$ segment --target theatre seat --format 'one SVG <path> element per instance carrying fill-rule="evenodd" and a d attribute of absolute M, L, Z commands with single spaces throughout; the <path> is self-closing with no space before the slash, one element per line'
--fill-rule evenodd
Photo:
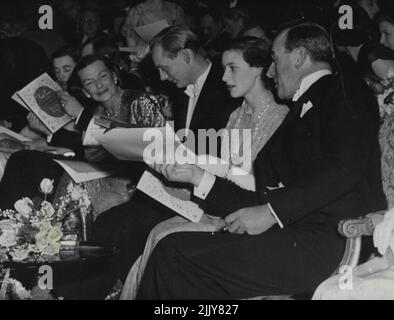
<path fill-rule="evenodd" d="M 376 211 L 378 212 L 373 212 L 365 216 L 358 219 L 352 219 L 344 220 L 339 223 L 338 230 L 341 235 L 347 238 L 345 253 L 338 269 L 344 266 L 355 267 L 359 264 L 360 259 L 362 251 L 362 236 L 372 236 L 376 225 L 382 221 L 386 211 Z"/>
<path fill-rule="evenodd" d="M 367 243 L 363 244 L 362 237 L 367 236 L 372 236 L 376 225 L 383 220 L 384 215 L 387 211 L 377 211 L 379 212 L 374 212 L 358 219 L 349 219 L 341 221 L 338 225 L 338 232 L 347 239 L 345 251 L 342 259 L 336 271 L 333 276 L 339 273 L 342 267 L 348 267 L 355 268 L 360 262 L 363 262 L 371 256 L 371 250 L 366 249 Z M 308 300 L 312 298 L 312 294 L 303 294 L 305 295 L 289 296 L 262 296 L 249 299 L 247 300 Z"/>

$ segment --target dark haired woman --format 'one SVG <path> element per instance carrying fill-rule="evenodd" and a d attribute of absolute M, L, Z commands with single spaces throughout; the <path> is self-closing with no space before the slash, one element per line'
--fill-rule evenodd
<path fill-rule="evenodd" d="M 119 80 L 114 67 L 109 60 L 100 56 L 85 56 L 78 64 L 75 69 L 84 92 L 88 96 L 98 104 L 95 113 L 110 116 L 122 121 L 137 125 L 154 127 L 164 125 L 165 119 L 160 110 L 159 101 L 152 95 L 139 91 L 129 89 L 125 90 L 120 87 Z M 41 152 L 29 151 L 22 151 L 14 154 L 10 159 L 5 170 L 4 176 L 0 186 L 0 209 L 12 208 L 15 202 L 23 196 L 33 197 L 38 193 L 37 186 L 43 178 L 47 177 L 58 182 L 63 172 L 59 166 L 52 161 L 52 156 Z M 77 109 L 81 112 L 83 108 L 75 97 L 64 91 L 58 93 L 66 109 L 74 108 L 74 117 L 78 114 Z M 85 159 L 89 161 L 101 161 L 109 156 L 102 148 L 85 148 Z M 81 134 L 79 134 L 80 145 L 82 140 Z M 100 206 L 101 210 L 108 209 Z M 107 201 L 106 206 L 111 205 Z"/>
<path fill-rule="evenodd" d="M 251 164 L 240 161 L 248 152 L 251 156 L 249 161 L 253 162 L 260 151 L 266 144 L 284 119 L 288 111 L 286 106 L 277 104 L 270 89 L 270 84 L 265 76 L 270 64 L 270 58 L 269 49 L 264 40 L 253 37 L 243 37 L 235 41 L 223 52 L 222 61 L 224 68 L 223 82 L 225 82 L 232 97 L 237 98 L 243 97 L 245 102 L 231 114 L 224 135 L 229 132 L 238 132 L 236 136 L 231 135 L 231 140 L 237 140 L 234 147 L 233 142 L 225 143 L 225 138 L 222 144 L 221 157 L 229 163 L 228 169 L 222 176 L 245 189 L 255 191 L 255 183 Z M 148 239 L 143 256 L 133 265 L 124 286 L 121 299 L 134 299 L 140 282 L 142 278 L 146 262 L 158 241 L 170 233 L 186 231 L 201 231 L 214 232 L 224 226 L 223 220 L 215 217 L 204 215 L 200 223 L 194 224 L 181 217 L 174 217 L 156 226 L 151 233 Z M 204 170 L 195 165 L 186 165 L 186 170 L 200 171 L 201 176 Z M 244 130 L 251 130 L 251 141 L 244 141 Z M 155 168 L 166 177 L 165 169 L 166 165 L 160 166 Z M 245 170 L 242 175 L 239 170 Z"/>
<path fill-rule="evenodd" d="M 79 53 L 77 48 L 72 46 L 66 46 L 61 48 L 54 52 L 52 56 L 52 63 L 55 77 L 60 86 L 65 90 L 69 89 L 68 88 L 68 83 L 73 73 L 73 71 L 79 60 Z"/>

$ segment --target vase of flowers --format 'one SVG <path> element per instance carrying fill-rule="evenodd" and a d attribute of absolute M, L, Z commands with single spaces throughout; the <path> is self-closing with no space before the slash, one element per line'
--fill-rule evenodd
<path fill-rule="evenodd" d="M 0 254 L 4 260 L 5 256 L 14 261 L 20 261 L 37 258 L 41 256 L 54 256 L 60 253 L 62 240 L 70 240 L 69 236 L 72 234 L 79 236 L 78 240 L 86 241 L 88 237 L 88 230 L 86 226 L 86 218 L 91 211 L 91 205 L 86 192 L 83 186 L 70 183 L 67 188 L 67 193 L 59 199 L 59 203 L 53 205 L 46 200 L 47 196 L 53 192 L 53 180 L 45 179 L 41 182 L 40 189 L 45 197 L 41 202 L 36 199 L 24 198 L 16 202 L 14 206 L 16 210 L 6 210 L 0 211 Z M 78 223 L 69 223 L 78 216 Z"/>
<path fill-rule="evenodd" d="M 41 296 L 44 292 L 36 287 L 31 290 L 27 289 L 22 285 L 21 280 L 16 280 L 10 269 L 2 267 L 9 261 L 22 262 L 44 262 L 56 259 L 64 245 L 69 249 L 79 241 L 87 241 L 91 229 L 87 226 L 89 218 L 92 214 L 92 207 L 83 184 L 68 183 L 65 195 L 59 198 L 58 202 L 54 205 L 47 201 L 47 196 L 53 192 L 53 180 L 45 179 L 40 183 L 40 188 L 43 198 L 23 198 L 14 203 L 14 210 L 0 210 L 0 300 L 7 299 L 33 299 L 37 295 Z"/>

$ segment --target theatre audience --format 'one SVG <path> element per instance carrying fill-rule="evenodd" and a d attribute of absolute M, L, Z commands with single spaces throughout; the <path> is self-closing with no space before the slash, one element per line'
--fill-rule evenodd
<path fill-rule="evenodd" d="M 80 29 L 80 35 L 81 39 L 80 43 L 83 44 L 89 39 L 97 37 L 102 35 L 103 29 L 103 23 L 100 11 L 97 9 L 87 9 L 81 14 Z"/>
<path fill-rule="evenodd" d="M 225 32 L 223 23 L 221 15 L 218 11 L 212 9 L 209 11 L 207 11 L 201 15 L 200 22 L 201 30 L 203 34 L 205 43 L 204 42 L 204 47 L 207 52 L 212 59 L 216 59 L 220 60 L 224 49 L 229 43 L 230 39 L 229 35 Z"/>
<path fill-rule="evenodd" d="M 122 299 L 221 299 L 248 298 L 264 295 L 312 293 L 336 269 L 344 251 L 344 241 L 335 230 L 339 220 L 364 215 L 370 211 L 392 208 L 394 204 L 394 19 L 391 0 L 339 0 L 333 5 L 325 0 L 288 2 L 280 0 L 254 1 L 149 0 L 141 1 L 53 0 L 54 30 L 38 30 L 37 11 L 24 14 L 37 5 L 32 3 L 21 11 L 7 9 L 15 6 L 12 2 L 0 3 L 0 124 L 33 140 L 19 145 L 23 151 L 0 153 L 0 202 L 0 209 L 13 208 L 14 202 L 25 196 L 34 197 L 43 178 L 54 179 L 58 196 L 69 178 L 53 160 L 66 150 L 75 152 L 75 159 L 108 164 L 117 170 L 114 177 L 86 183 L 84 187 L 91 198 L 96 219 L 91 239 L 100 245 L 117 247 L 119 254 L 110 259 L 108 268 L 99 274 L 84 269 L 83 278 L 58 287 L 53 293 L 76 299 L 103 299 L 118 278 L 124 285 Z M 198 150 L 189 135 L 201 129 L 252 129 L 251 158 L 253 165 L 245 176 L 213 175 L 194 165 L 148 165 L 117 161 L 101 147 L 83 146 L 82 141 L 89 125 L 97 115 L 107 115 L 134 125 L 163 126 L 166 120 L 172 120 L 182 142 L 197 152 L 219 155 L 231 163 L 235 155 L 223 145 L 213 150 Z M 61 87 L 57 97 L 73 121 L 52 135 L 36 116 L 12 100 L 11 96 L 46 71 Z M 148 170 L 160 178 L 167 191 L 193 201 L 205 211 L 200 224 L 192 224 L 168 208 L 134 188 L 143 170 Z M 357 273 L 356 296 L 387 297 L 373 288 L 384 288 L 392 279 L 390 264 L 375 273 Z M 392 259 L 388 246 L 393 214 L 391 210 L 376 231 L 375 243 L 384 257 L 364 266 Z M 338 8 L 345 3 L 353 7 L 353 30 L 344 30 L 338 27 Z M 332 287 L 335 276 L 320 287 L 314 298 L 353 298 Z M 163 20 L 170 27 L 143 36 L 135 30 Z M 318 21 L 326 29 L 306 21 Z M 270 51 L 274 62 L 269 69 Z"/>

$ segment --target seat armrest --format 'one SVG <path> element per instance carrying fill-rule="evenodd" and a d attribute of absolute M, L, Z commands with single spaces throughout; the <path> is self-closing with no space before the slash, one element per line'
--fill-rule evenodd
<path fill-rule="evenodd" d="M 384 215 L 387 211 L 378 211 L 369 214 L 364 217 L 357 219 L 349 219 L 340 221 L 338 228 L 339 233 L 343 236 L 347 238 L 355 238 L 363 236 L 372 236 L 374 231 L 375 226 L 383 220 Z"/>
<path fill-rule="evenodd" d="M 336 273 L 340 272 L 340 268 L 345 266 L 355 268 L 358 264 L 361 252 L 361 236 L 372 236 L 376 225 L 382 221 L 386 212 L 387 211 L 376 211 L 378 212 L 373 212 L 365 216 L 358 219 L 353 219 L 343 220 L 339 223 L 338 228 L 339 233 L 343 236 L 347 238 L 345 252 L 339 267 Z"/>

